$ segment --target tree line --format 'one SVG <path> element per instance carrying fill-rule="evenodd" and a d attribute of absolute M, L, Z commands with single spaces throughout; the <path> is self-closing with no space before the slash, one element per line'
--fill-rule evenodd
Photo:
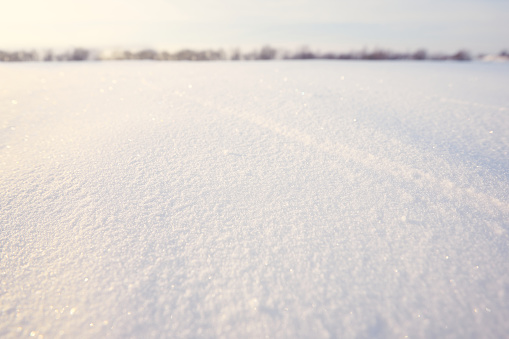
<path fill-rule="evenodd" d="M 28 51 L 0 51 L 0 61 L 7 62 L 42 61 L 46 62 L 59 61 L 90 61 L 113 60 L 128 60 L 195 61 L 242 60 L 303 60 L 316 59 L 339 60 L 445 60 L 468 61 L 475 58 L 465 49 L 452 54 L 436 53 L 429 53 L 424 49 L 420 49 L 413 52 L 396 52 L 386 49 L 361 50 L 339 53 L 327 52 L 323 53 L 314 51 L 307 47 L 303 47 L 295 51 L 280 50 L 267 45 L 259 49 L 244 52 L 239 49 L 234 49 L 228 52 L 222 49 L 215 49 L 200 50 L 184 49 L 176 52 L 160 51 L 152 49 L 145 49 L 137 51 L 122 50 L 108 51 L 101 51 L 82 48 L 76 48 L 61 52 L 55 52 L 51 50 L 39 51 L 34 50 Z M 503 50 L 498 56 L 509 59 L 509 54 Z"/>

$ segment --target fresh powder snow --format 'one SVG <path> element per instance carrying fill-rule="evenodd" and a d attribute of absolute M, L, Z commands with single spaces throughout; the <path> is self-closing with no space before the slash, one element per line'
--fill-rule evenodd
<path fill-rule="evenodd" d="M 5 338 L 371 338 L 503 338 L 509 333 L 509 64 L 487 63 L 279 61 L 275 62 L 136 62 L 0 64 L 0 337 Z"/>

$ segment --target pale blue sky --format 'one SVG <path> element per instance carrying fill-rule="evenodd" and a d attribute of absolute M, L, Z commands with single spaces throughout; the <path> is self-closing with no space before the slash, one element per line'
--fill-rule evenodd
<path fill-rule="evenodd" d="M 307 45 L 315 49 L 338 51 L 354 49 L 381 47 L 404 51 L 424 47 L 431 51 L 452 52 L 464 47 L 474 52 L 496 52 L 509 47 L 509 0 L 417 0 L 413 1 L 393 0 L 260 0 L 256 1 L 240 0 L 198 0 L 194 1 L 170 0 L 90 0 L 84 1 L 62 0 L 14 0 L 3 4 L 0 13 L 0 49 L 53 47 L 62 48 L 81 46 L 91 48 L 141 48 L 148 47 L 174 49 L 186 47 L 197 48 L 236 47 L 251 48 L 266 44 L 291 48 Z"/>

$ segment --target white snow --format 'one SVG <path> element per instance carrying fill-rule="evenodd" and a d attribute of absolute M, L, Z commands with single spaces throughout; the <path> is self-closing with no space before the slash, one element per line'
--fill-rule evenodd
<path fill-rule="evenodd" d="M 124 62 L 45 64 L 0 64 L 0 337 L 89 338 L 408 338 L 502 338 L 509 332 L 509 64 L 482 63 L 338 62 L 190 63 Z"/>

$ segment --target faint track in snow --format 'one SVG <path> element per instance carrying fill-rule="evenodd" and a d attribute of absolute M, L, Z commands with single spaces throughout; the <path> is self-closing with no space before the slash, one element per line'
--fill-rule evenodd
<path fill-rule="evenodd" d="M 504 106 L 498 105 L 492 105 L 474 102 L 459 100 L 451 98 L 442 97 L 439 99 L 441 103 L 442 102 L 450 103 L 467 106 L 478 107 L 493 109 L 499 111 L 504 111 L 508 110 L 508 108 Z"/>
<path fill-rule="evenodd" d="M 292 128 L 270 118 L 244 112 L 238 112 L 233 109 L 221 107 L 195 98 L 188 98 L 205 107 L 210 108 L 271 131 L 276 134 L 327 153 L 332 154 L 347 161 L 351 161 L 360 164 L 366 168 L 376 171 L 383 171 L 393 177 L 401 179 L 423 189 L 428 189 L 440 196 L 452 201 L 460 202 L 479 211 L 483 211 L 494 217 L 499 217 L 501 221 L 509 219 L 509 203 L 479 191 L 472 187 L 464 188 L 450 180 L 438 178 L 431 173 L 410 166 L 384 157 L 374 155 L 368 152 L 343 144 L 331 141 L 319 142 L 312 136 L 298 129 Z M 497 224 L 491 223 L 487 225 L 497 236 L 507 235 L 507 230 Z"/>

